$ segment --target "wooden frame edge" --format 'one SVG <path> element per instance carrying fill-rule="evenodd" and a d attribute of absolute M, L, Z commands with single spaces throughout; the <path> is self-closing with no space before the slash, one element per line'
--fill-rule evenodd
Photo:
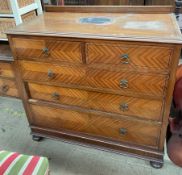
<path fill-rule="evenodd" d="M 171 69 L 171 71 L 169 79 L 169 85 L 167 87 L 167 93 L 165 103 L 165 110 L 163 116 L 163 123 L 161 129 L 160 138 L 159 149 L 162 150 L 164 149 L 164 146 L 166 138 L 166 134 L 168 125 L 168 121 L 170 112 L 171 104 L 173 96 L 173 94 L 176 78 L 176 72 L 179 61 L 181 50 L 181 46 L 177 45 L 176 46 L 174 50 L 172 62 L 173 60 L 173 63 Z"/>

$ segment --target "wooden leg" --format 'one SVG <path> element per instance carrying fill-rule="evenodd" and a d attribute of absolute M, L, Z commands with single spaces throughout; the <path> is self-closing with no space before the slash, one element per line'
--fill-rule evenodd
<path fill-rule="evenodd" d="M 33 135 L 32 136 L 32 140 L 38 142 L 42 141 L 44 138 L 39 136 Z"/>
<path fill-rule="evenodd" d="M 150 165 L 154 168 L 157 169 L 161 169 L 163 167 L 163 163 L 152 161 L 150 161 Z"/>

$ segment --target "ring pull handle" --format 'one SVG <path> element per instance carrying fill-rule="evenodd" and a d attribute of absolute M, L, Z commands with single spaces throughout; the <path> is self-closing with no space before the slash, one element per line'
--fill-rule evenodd
<path fill-rule="evenodd" d="M 52 93 L 52 98 L 55 100 L 59 100 L 60 98 L 60 94 L 56 92 Z"/>
<path fill-rule="evenodd" d="M 126 135 L 127 133 L 127 129 L 125 128 L 121 128 L 120 127 L 119 132 L 121 135 Z"/>
<path fill-rule="evenodd" d="M 123 79 L 123 80 L 120 81 L 120 87 L 125 89 L 128 88 L 128 80 Z"/>
<path fill-rule="evenodd" d="M 49 69 L 47 74 L 48 76 L 48 78 L 54 78 L 55 75 L 52 70 Z"/>
<path fill-rule="evenodd" d="M 49 54 L 49 49 L 46 47 L 42 49 L 43 53 L 46 57 L 48 57 L 50 53 Z"/>
<path fill-rule="evenodd" d="M 3 85 L 2 87 L 2 91 L 3 93 L 7 93 L 9 89 L 9 86 L 7 85 Z"/>
<path fill-rule="evenodd" d="M 129 55 L 127 54 L 122 54 L 120 57 L 122 61 L 122 64 L 129 64 Z"/>
<path fill-rule="evenodd" d="M 129 105 L 126 103 L 124 103 L 120 105 L 120 110 L 122 110 L 124 112 L 129 110 Z"/>

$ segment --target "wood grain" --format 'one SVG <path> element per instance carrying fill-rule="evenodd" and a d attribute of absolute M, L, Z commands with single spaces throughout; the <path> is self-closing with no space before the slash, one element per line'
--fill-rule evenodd
<path fill-rule="evenodd" d="M 94 39 L 102 39 L 126 41 L 140 41 L 164 43 L 182 43 L 182 38 L 180 30 L 178 25 L 173 14 L 138 14 L 114 13 L 103 13 L 102 15 L 99 13 L 70 13 L 66 12 L 62 13 L 52 13 L 48 12 L 39 16 L 35 19 L 27 23 L 20 25 L 6 33 L 11 34 L 24 35 L 35 36 L 48 36 L 67 37 L 71 38 Z M 91 23 L 81 23 L 80 18 L 93 17 L 97 18 L 101 16 L 105 16 L 112 20 L 110 23 L 100 25 Z"/>
<path fill-rule="evenodd" d="M 82 66 L 66 66 L 47 63 L 39 63 L 24 61 L 19 61 L 22 72 L 22 76 L 24 80 L 31 80 L 39 82 L 57 82 L 57 84 L 62 84 L 60 83 L 67 84 L 76 85 L 78 86 L 96 88 L 106 90 L 113 90 L 117 92 L 122 92 L 125 94 L 129 93 L 132 94 L 147 94 L 153 96 L 157 95 L 162 96 L 165 94 L 165 89 L 167 77 L 163 75 L 147 74 L 132 72 L 109 72 L 109 71 L 93 69 Z M 126 88 L 120 87 L 120 82 L 123 80 L 127 80 L 128 87 Z M 48 72 L 52 71 L 53 77 L 49 79 Z"/>
<path fill-rule="evenodd" d="M 51 139 L 53 138 L 59 141 L 62 141 L 68 143 L 85 146 L 94 149 L 92 148 L 104 151 L 108 151 L 112 153 L 126 155 L 130 157 L 132 157 L 131 156 L 136 158 L 141 159 L 148 161 L 154 161 L 158 162 L 163 163 L 163 150 L 162 152 L 152 148 L 131 144 L 124 142 L 119 142 L 111 141 L 107 139 L 101 138 L 94 136 L 94 137 L 89 135 L 78 133 L 71 131 L 65 130 L 61 130 L 57 131 L 53 129 L 49 129 L 35 126 L 31 125 L 31 130 L 32 130 L 31 134 Z"/>
<path fill-rule="evenodd" d="M 160 138 L 159 149 L 162 150 L 164 149 L 164 143 L 165 145 L 167 131 L 168 123 L 169 120 L 168 120 L 170 113 L 171 105 L 173 98 L 173 94 L 176 78 L 176 73 L 179 61 L 179 60 L 181 53 L 181 46 L 179 46 L 175 48 L 174 54 L 172 60 L 173 58 L 173 64 L 171 66 L 171 72 L 170 77 L 168 82 L 167 91 L 166 99 L 165 103 L 165 107 L 163 121 L 161 131 Z"/>
<path fill-rule="evenodd" d="M 53 102 L 58 103 L 77 106 L 89 109 L 93 109 L 101 111 L 126 115 L 147 119 L 160 121 L 162 116 L 162 106 L 163 102 L 162 101 L 154 100 L 149 100 L 124 96 L 121 96 L 101 93 L 75 89 L 56 87 L 58 86 L 49 86 L 40 84 L 30 83 L 29 82 L 28 86 L 30 94 L 30 98 Z M 121 106 L 125 104 L 129 105 L 128 106 L 128 109 L 124 110 Z"/>
<path fill-rule="evenodd" d="M 31 104 L 31 108 L 34 114 L 34 118 L 33 125 L 47 128 L 52 129 L 56 129 L 58 130 L 62 128 L 69 130 L 73 130 L 79 132 L 103 137 L 107 137 L 111 139 L 119 140 L 134 143 L 156 147 L 158 142 L 158 133 L 160 129 L 160 126 L 148 124 L 144 124 L 136 121 L 130 121 L 110 118 L 83 113 L 72 111 L 68 111 L 66 110 L 47 107 L 32 105 Z M 121 128 L 127 129 L 126 135 L 123 135 L 119 132 Z"/>
<path fill-rule="evenodd" d="M 45 11 L 48 12 L 67 12 L 76 13 L 80 12 L 85 13 L 122 13 L 138 13 L 153 14 L 160 13 L 158 14 L 165 13 L 163 14 L 168 13 L 174 12 L 174 7 L 172 6 L 125 6 L 108 6 L 110 5 L 103 6 L 105 5 L 99 6 L 56 6 L 46 5 L 45 7 Z M 135 3 L 134 1 L 133 3 Z"/>
<path fill-rule="evenodd" d="M 8 62 L 0 62 L 0 77 L 9 78 L 14 78 L 15 77 L 12 66 L 11 61 L 10 63 Z"/>
<path fill-rule="evenodd" d="M 111 150 L 119 151 L 142 158 L 159 162 L 163 162 L 163 152 L 168 118 L 174 85 L 175 79 L 175 73 L 182 42 L 181 34 L 174 15 L 169 12 L 173 8 L 157 7 L 148 7 L 144 8 L 138 7 L 129 8 L 123 7 L 80 7 L 76 8 L 71 6 L 56 8 L 51 7 L 48 9 L 61 13 L 47 13 L 28 23 L 19 26 L 8 32 L 9 39 L 15 60 L 13 63 L 17 82 L 20 94 L 24 104 L 33 134 L 39 134 L 43 136 L 54 138 L 59 138 L 89 144 Z M 82 24 L 79 18 L 86 17 L 100 17 L 103 16 L 114 19 L 109 25 Z M 123 60 L 123 54 L 127 54 Z M 127 65 L 122 63 L 128 61 Z"/>
<path fill-rule="evenodd" d="M 148 68 L 163 69 L 167 70 L 168 69 L 172 54 L 174 50 L 168 47 L 145 46 L 132 45 L 126 45 L 125 43 L 112 44 L 105 44 L 99 43 L 101 44 L 88 43 L 86 46 L 87 59 L 87 63 L 90 64 L 110 65 L 115 66 L 126 67 L 129 69 L 142 69 L 146 67 Z M 128 58 L 129 59 L 123 59 L 122 56 L 127 54 Z M 125 62 L 129 62 L 126 65 Z"/>
<path fill-rule="evenodd" d="M 81 46 L 82 45 L 78 42 L 72 42 L 57 40 L 55 41 L 54 39 L 48 40 L 42 39 L 36 38 L 38 39 L 26 39 L 14 38 L 13 41 L 15 45 L 16 50 L 16 54 L 18 58 L 33 59 L 37 60 L 39 59 L 53 61 L 65 61 L 75 63 L 82 63 Z M 46 51 L 44 50 L 47 49 Z"/>

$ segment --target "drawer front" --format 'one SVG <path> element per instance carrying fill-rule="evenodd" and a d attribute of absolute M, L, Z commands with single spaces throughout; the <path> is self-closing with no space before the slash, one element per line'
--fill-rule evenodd
<path fill-rule="evenodd" d="M 162 101 L 142 99 L 130 97 L 115 95 L 101 93 L 82 90 L 75 89 L 63 88 L 55 86 L 50 86 L 32 83 L 28 83 L 29 90 L 30 94 L 30 98 L 42 100 L 59 103 L 68 105 L 72 105 L 81 107 L 89 109 L 93 109 L 102 111 L 107 112 L 120 114 L 125 115 L 134 116 L 146 119 L 157 120 L 161 120 L 162 105 Z"/>
<path fill-rule="evenodd" d="M 60 66 L 47 63 L 37 63 L 22 61 L 20 61 L 20 66 L 21 64 L 23 78 L 27 80 L 32 80 L 40 82 L 40 81 L 45 82 L 54 82 L 86 87 L 95 88 L 102 90 L 106 90 L 115 91 L 119 93 L 127 93 L 125 94 L 131 93 L 131 94 L 135 93 L 152 95 L 156 96 L 157 95 L 163 95 L 165 91 L 164 90 L 166 83 L 166 78 L 164 75 L 148 74 L 140 73 L 132 72 L 134 73 L 128 72 L 110 72 L 102 70 L 93 69 L 79 66 L 80 67 L 68 66 Z"/>
<path fill-rule="evenodd" d="M 6 96 L 19 97 L 18 92 L 15 81 L 12 80 L 0 79 L 0 95 Z"/>
<path fill-rule="evenodd" d="M 0 77 L 13 78 L 15 77 L 14 74 L 11 63 L 0 62 Z"/>
<path fill-rule="evenodd" d="M 73 111 L 71 111 L 43 106 L 30 105 L 34 115 L 33 121 L 33 125 L 45 128 L 48 128 L 57 130 L 64 129 L 91 135 L 104 137 L 118 141 L 123 141 L 133 143 L 140 145 L 145 145 L 155 147 L 157 147 L 158 143 L 158 137 L 160 130 L 160 125 L 153 125 L 150 123 L 142 123 L 138 121 L 131 121 L 127 120 L 115 119 L 110 117 L 95 115 L 84 113 Z"/>
<path fill-rule="evenodd" d="M 168 47 L 144 46 L 129 45 L 123 44 L 119 45 L 103 44 L 87 44 L 87 60 L 88 64 L 104 64 L 116 66 L 124 66 L 130 68 L 149 68 L 166 69 L 168 68 L 173 51 L 172 49 Z"/>
<path fill-rule="evenodd" d="M 77 63 L 82 63 L 81 44 L 82 43 L 76 42 L 62 41 L 52 40 L 47 40 L 36 38 L 38 39 L 27 39 L 17 38 L 13 38 L 13 42 L 15 47 L 17 57 L 21 59 L 21 58 L 30 59 L 40 59 L 52 61 L 59 61 Z"/>

